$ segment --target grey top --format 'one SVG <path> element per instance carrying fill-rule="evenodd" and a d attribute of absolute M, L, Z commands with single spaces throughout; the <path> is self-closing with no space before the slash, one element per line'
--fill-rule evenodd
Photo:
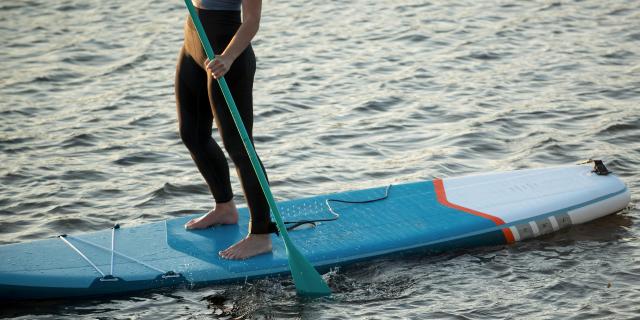
<path fill-rule="evenodd" d="M 224 10 L 241 11 L 241 4 L 242 0 L 192 0 L 192 2 L 195 7 L 207 10 Z"/>

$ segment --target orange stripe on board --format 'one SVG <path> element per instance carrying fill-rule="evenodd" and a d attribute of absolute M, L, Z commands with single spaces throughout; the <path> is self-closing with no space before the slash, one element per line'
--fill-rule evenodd
<path fill-rule="evenodd" d="M 506 223 L 500 218 L 492 215 L 468 208 L 452 203 L 447 200 L 446 194 L 444 186 L 442 179 L 435 179 L 433 181 L 438 202 L 443 205 L 448 207 L 472 214 L 480 217 L 488 219 L 492 221 L 497 225 L 502 225 Z M 508 244 L 515 242 L 514 236 L 509 228 L 504 228 L 502 231 Z"/>

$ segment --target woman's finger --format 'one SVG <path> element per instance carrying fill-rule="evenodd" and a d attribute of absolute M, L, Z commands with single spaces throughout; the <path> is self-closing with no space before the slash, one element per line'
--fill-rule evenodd
<path fill-rule="evenodd" d="M 214 66 L 213 62 L 210 62 L 210 63 L 205 66 L 205 67 L 207 70 L 212 71 Z"/>
<path fill-rule="evenodd" d="M 223 74 L 227 72 L 228 70 L 229 69 L 225 66 L 214 66 L 214 68 L 212 68 L 212 72 L 218 74 L 222 73 Z"/>
<path fill-rule="evenodd" d="M 219 68 L 215 68 L 215 66 L 211 71 L 212 76 L 217 79 L 220 75 L 221 71 Z"/>
<path fill-rule="evenodd" d="M 224 66 L 226 65 L 222 62 L 218 60 L 214 60 L 214 66 Z"/>
<path fill-rule="evenodd" d="M 220 64 L 217 64 L 215 65 L 211 68 L 212 71 L 225 70 L 228 68 L 224 65 Z"/>
<path fill-rule="evenodd" d="M 215 70 L 217 71 L 212 72 L 212 76 L 216 79 L 217 79 L 224 76 L 226 74 L 227 70 L 221 69 L 219 70 Z"/>

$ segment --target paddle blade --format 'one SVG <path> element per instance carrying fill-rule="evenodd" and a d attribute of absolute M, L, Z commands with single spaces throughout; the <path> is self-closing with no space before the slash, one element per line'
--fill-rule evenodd
<path fill-rule="evenodd" d="M 317 271 L 289 240 L 285 240 L 285 245 L 288 253 L 291 272 L 296 288 L 297 293 L 300 295 L 310 297 L 319 297 L 331 295 L 331 291 L 325 281 Z"/>

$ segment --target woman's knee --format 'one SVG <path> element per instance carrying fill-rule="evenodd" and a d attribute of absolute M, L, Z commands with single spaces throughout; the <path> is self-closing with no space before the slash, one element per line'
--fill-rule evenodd
<path fill-rule="evenodd" d="M 229 145 L 225 144 L 225 148 L 228 152 L 229 156 L 236 166 L 237 166 L 241 164 L 250 163 L 250 159 L 248 154 L 244 146 L 240 140 L 239 142 L 232 145 Z"/>
<path fill-rule="evenodd" d="M 203 148 L 203 147 L 211 137 L 204 136 L 201 134 L 199 134 L 190 128 L 185 126 L 181 126 L 179 131 L 181 139 L 183 143 L 189 150 L 193 152 Z"/>

